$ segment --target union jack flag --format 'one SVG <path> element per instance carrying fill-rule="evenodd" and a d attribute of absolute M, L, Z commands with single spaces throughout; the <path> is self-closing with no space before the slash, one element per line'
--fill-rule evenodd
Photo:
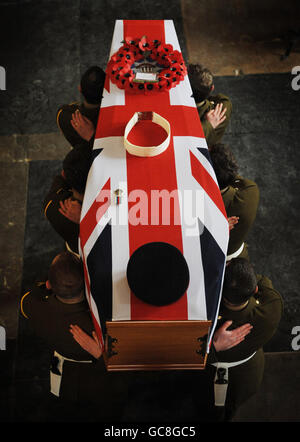
<path fill-rule="evenodd" d="M 211 335 L 217 319 L 224 272 L 229 233 L 228 222 L 222 199 L 210 158 L 188 77 L 186 76 L 180 84 L 166 92 L 146 95 L 130 94 L 110 82 L 104 91 L 93 151 L 94 159 L 89 175 L 81 213 L 79 247 L 84 266 L 87 297 L 97 333 L 103 345 L 106 320 L 212 320 Z M 144 303 L 133 295 L 129 287 L 126 276 L 127 265 L 130 257 L 141 245 L 156 241 L 167 242 L 181 251 L 189 266 L 190 282 L 187 291 L 178 301 L 166 306 L 154 306 Z M 171 128 L 171 140 L 168 149 L 161 155 L 146 158 L 130 155 L 124 147 L 124 131 L 126 125 L 134 113 L 140 111 L 153 111 L 169 121 Z M 117 51 L 126 37 L 140 38 L 144 35 L 153 40 L 157 39 L 167 44 L 172 44 L 174 49 L 181 51 L 172 20 L 144 21 L 116 20 L 110 55 Z M 168 221 L 147 206 L 158 194 L 172 196 Z M 192 226 L 190 222 L 191 217 L 186 216 L 186 207 L 190 207 L 189 197 L 195 200 L 199 207 Z M 116 201 L 115 192 L 121 195 L 121 201 Z M 142 205 L 141 195 L 149 201 Z"/>

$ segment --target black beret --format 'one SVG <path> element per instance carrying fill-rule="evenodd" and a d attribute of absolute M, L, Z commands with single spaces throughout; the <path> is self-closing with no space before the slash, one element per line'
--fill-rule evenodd
<path fill-rule="evenodd" d="M 130 289 L 136 297 L 146 303 L 157 306 L 162 306 L 170 304 L 178 300 L 187 290 L 189 283 L 189 272 L 187 263 L 182 253 L 175 246 L 162 242 L 152 242 L 139 247 L 132 255 L 129 260 L 127 268 L 127 278 Z"/>

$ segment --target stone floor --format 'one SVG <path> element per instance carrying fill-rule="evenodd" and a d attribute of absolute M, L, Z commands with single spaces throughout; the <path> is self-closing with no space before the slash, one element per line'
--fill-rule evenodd
<path fill-rule="evenodd" d="M 292 348 L 292 329 L 300 323 L 300 304 L 298 300 L 299 278 L 299 199 L 297 190 L 299 183 L 299 118 L 300 92 L 292 88 L 292 67 L 300 65 L 300 43 L 296 42 L 289 57 L 281 61 L 291 30 L 299 30 L 299 2 L 291 0 L 285 2 L 249 0 L 245 2 L 230 0 L 226 4 L 220 0 L 133 1 L 113 0 L 108 3 L 104 0 L 43 0 L 0 2 L 0 65 L 5 67 L 7 76 L 6 91 L 0 91 L 0 208 L 1 218 L 0 235 L 2 250 L 0 261 L 0 325 L 6 329 L 6 350 L 0 350 L 0 421 L 40 422 L 45 420 L 45 410 L 39 405 L 47 391 L 48 374 L 47 359 L 42 347 L 19 317 L 20 294 L 45 272 L 51 259 L 62 246 L 62 242 L 51 229 L 41 213 L 41 201 L 52 177 L 61 166 L 61 162 L 69 147 L 55 125 L 55 113 L 59 104 L 79 99 L 77 88 L 81 73 L 91 64 L 106 65 L 115 20 L 120 18 L 141 19 L 173 18 L 186 62 L 200 61 L 214 72 L 216 92 L 226 93 L 233 101 L 233 115 L 224 140 L 231 145 L 239 163 L 241 174 L 256 181 L 261 190 L 261 200 L 256 223 L 249 237 L 250 256 L 258 272 L 268 275 L 284 299 L 285 311 L 277 333 L 266 346 L 266 370 L 261 392 L 239 411 L 235 421 L 300 421 L 299 396 L 299 353 Z M 124 418 L 134 422 L 139 419 L 152 421 L 159 418 L 175 422 L 187 416 L 196 420 L 197 410 L 193 409 L 189 397 L 183 396 L 187 414 L 174 412 L 174 407 L 160 406 L 155 416 L 151 414 L 147 402 L 151 396 L 150 383 L 142 396 L 132 397 Z M 184 391 L 186 379 L 178 374 L 171 379 Z"/>

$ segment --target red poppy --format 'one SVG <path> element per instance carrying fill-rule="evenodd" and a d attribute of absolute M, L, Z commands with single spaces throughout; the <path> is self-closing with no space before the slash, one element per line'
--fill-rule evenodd
<path fill-rule="evenodd" d="M 177 50 L 173 51 L 172 55 L 172 59 L 175 61 L 176 59 L 176 62 L 180 64 L 180 63 L 184 62 L 182 54 L 178 51 Z"/>
<path fill-rule="evenodd" d="M 165 80 L 166 78 L 169 83 L 167 89 L 172 88 L 176 86 L 180 81 L 180 78 L 176 75 L 176 71 L 172 71 L 171 69 L 166 69 L 161 72 L 160 75 L 162 75 Z"/>
<path fill-rule="evenodd" d="M 163 65 L 165 68 L 169 68 L 171 65 L 172 64 L 172 60 L 170 56 L 165 54 L 160 54 L 160 55 L 157 60 L 158 60 L 159 64 Z"/>
<path fill-rule="evenodd" d="M 158 47 L 158 51 L 161 55 L 162 54 L 168 55 L 173 53 L 173 46 L 170 44 L 162 44 Z"/>
<path fill-rule="evenodd" d="M 170 70 L 181 80 L 183 80 L 185 75 L 185 71 L 183 67 L 178 63 L 175 63 L 170 66 Z"/>
<path fill-rule="evenodd" d="M 129 89 L 130 86 L 129 86 L 132 81 L 133 77 L 126 78 L 124 75 L 123 77 L 121 77 L 117 80 L 116 85 L 121 89 Z"/>
<path fill-rule="evenodd" d="M 133 39 L 133 38 L 129 36 L 125 38 L 125 43 L 129 46 L 136 46 L 138 43 L 138 39 Z"/>
<path fill-rule="evenodd" d="M 161 42 L 157 40 L 153 40 L 152 43 L 152 44 L 154 48 L 158 48 L 160 46 Z"/>
<path fill-rule="evenodd" d="M 112 64 L 109 70 L 110 78 L 111 76 L 111 81 L 116 84 L 118 83 L 119 79 L 125 78 L 124 77 L 125 75 L 131 71 L 131 69 L 129 65 L 124 61 L 120 61 L 122 62 Z"/>
<path fill-rule="evenodd" d="M 145 94 L 148 95 L 152 94 L 154 92 L 159 90 L 159 83 L 157 82 L 152 82 L 154 83 L 147 82 L 149 83 L 145 83 Z"/>
<path fill-rule="evenodd" d="M 139 49 L 144 52 L 144 51 L 148 51 L 150 47 L 150 45 L 148 41 L 147 42 L 147 37 L 145 36 L 143 36 L 140 40 L 138 44 Z"/>
<path fill-rule="evenodd" d="M 118 58 L 118 53 L 114 53 L 116 54 L 113 54 L 110 60 L 110 62 L 116 62 L 119 57 Z"/>
<path fill-rule="evenodd" d="M 172 86 L 170 81 L 168 77 L 163 76 L 165 75 L 160 75 L 163 73 L 160 73 L 158 79 L 159 79 L 158 88 L 160 90 L 166 90 L 171 89 Z"/>
<path fill-rule="evenodd" d="M 124 61 L 127 63 L 130 63 L 130 66 L 134 61 L 135 57 L 134 57 L 133 53 L 128 50 L 126 49 L 128 48 L 122 48 L 116 53 L 117 57 L 115 61 L 117 62 Z"/>

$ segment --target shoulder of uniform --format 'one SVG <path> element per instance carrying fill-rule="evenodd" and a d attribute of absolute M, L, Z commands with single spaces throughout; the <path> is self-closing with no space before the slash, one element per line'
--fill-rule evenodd
<path fill-rule="evenodd" d="M 264 300 L 265 302 L 274 301 L 280 301 L 282 304 L 282 298 L 280 294 L 273 286 L 273 284 L 271 280 L 267 277 L 263 275 L 257 275 L 258 287 L 258 292 L 256 298 L 259 302 L 264 296 Z"/>
<path fill-rule="evenodd" d="M 59 107 L 57 111 L 56 116 L 57 125 L 61 130 L 61 124 L 65 125 L 63 124 L 69 123 L 72 113 L 73 113 L 79 108 L 80 104 L 79 102 L 73 102 L 69 104 L 65 104 Z"/>
<path fill-rule="evenodd" d="M 249 187 L 253 188 L 258 189 L 258 185 L 252 180 L 239 176 L 238 175 L 231 186 L 237 190 L 243 188 L 249 188 Z"/>
<path fill-rule="evenodd" d="M 74 111 L 74 109 L 78 108 L 81 104 L 80 102 L 76 101 L 75 101 L 68 104 L 64 104 L 60 106 L 57 110 L 57 114 L 61 112 L 62 111 Z"/>
<path fill-rule="evenodd" d="M 211 101 L 217 102 L 224 101 L 232 103 L 231 102 L 231 101 L 229 97 L 224 94 L 220 93 L 218 93 L 218 94 L 210 96 L 209 99 Z"/>
<path fill-rule="evenodd" d="M 27 320 L 28 318 L 29 317 L 25 314 L 24 309 L 24 301 L 27 296 L 31 294 L 31 290 L 29 291 L 28 291 L 22 296 L 20 304 L 20 309 L 22 316 L 26 318 Z"/>
<path fill-rule="evenodd" d="M 30 313 L 27 311 L 32 309 L 32 305 L 35 304 L 39 303 L 40 301 L 47 302 L 50 297 L 51 297 L 52 293 L 52 291 L 47 289 L 46 284 L 47 283 L 43 281 L 40 281 L 36 282 L 33 288 L 25 293 L 22 297 L 21 299 L 20 306 L 21 314 L 27 319 L 29 319 Z M 27 308 L 25 308 L 25 303 L 26 305 Z"/>

